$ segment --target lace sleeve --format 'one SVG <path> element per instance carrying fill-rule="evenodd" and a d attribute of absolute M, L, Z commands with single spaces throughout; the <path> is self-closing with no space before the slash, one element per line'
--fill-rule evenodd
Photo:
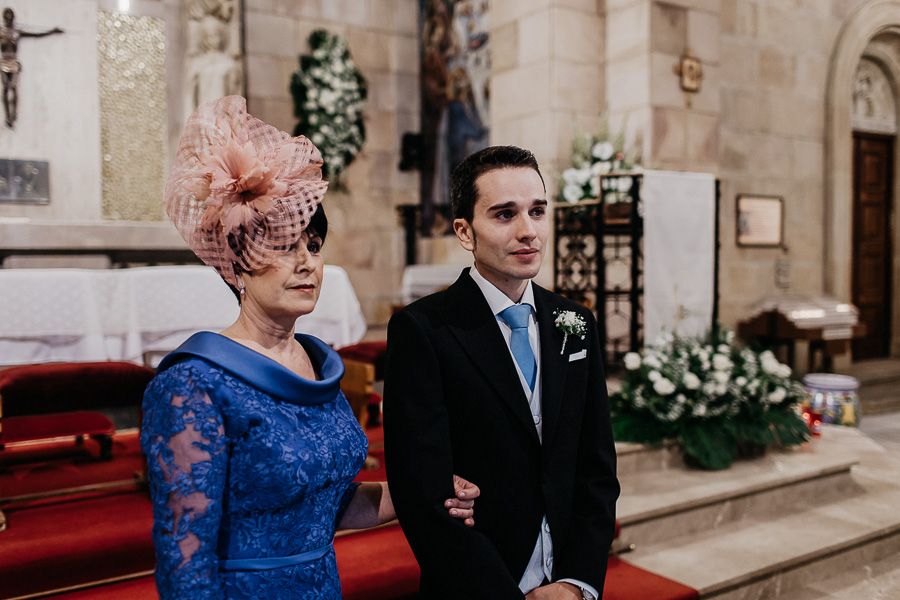
<path fill-rule="evenodd" d="M 219 577 L 216 550 L 221 517 L 227 459 L 226 445 L 222 417 L 210 397 L 201 369 L 182 363 L 162 373 L 149 385 L 144 397 L 141 441 L 146 457 L 154 515 L 153 535 L 157 560 L 156 579 L 161 599 L 189 598 L 193 600 L 225 597 Z"/>

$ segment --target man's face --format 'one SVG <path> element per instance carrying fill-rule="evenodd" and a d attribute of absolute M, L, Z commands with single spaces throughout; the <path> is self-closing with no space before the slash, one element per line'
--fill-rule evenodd
<path fill-rule="evenodd" d="M 462 246 L 473 253 L 476 266 L 483 276 L 504 292 L 524 289 L 521 285 L 537 276 L 541 265 L 549 232 L 545 191 L 541 178 L 535 170 L 523 166 L 491 170 L 476 179 L 477 194 L 472 223 L 460 218 L 454 221 L 454 229 Z"/>

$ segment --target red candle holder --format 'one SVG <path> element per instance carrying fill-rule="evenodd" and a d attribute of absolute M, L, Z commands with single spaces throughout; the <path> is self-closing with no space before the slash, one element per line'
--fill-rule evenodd
<path fill-rule="evenodd" d="M 820 436 L 821 434 L 822 414 L 812 410 L 808 407 L 803 407 L 801 416 L 809 428 L 810 432 L 813 436 Z"/>

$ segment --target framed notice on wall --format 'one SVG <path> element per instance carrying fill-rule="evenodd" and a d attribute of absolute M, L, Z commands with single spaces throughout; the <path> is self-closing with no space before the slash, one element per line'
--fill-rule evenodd
<path fill-rule="evenodd" d="M 738 246 L 751 247 L 781 247 L 783 243 L 783 198 L 779 197 L 750 194 L 742 194 L 737 196 L 736 227 L 736 238 Z"/>

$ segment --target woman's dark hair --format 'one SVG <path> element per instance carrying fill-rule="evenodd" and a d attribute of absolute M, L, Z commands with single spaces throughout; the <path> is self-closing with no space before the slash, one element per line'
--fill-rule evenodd
<path fill-rule="evenodd" d="M 327 236 L 328 226 L 328 221 L 322 203 L 317 208 L 305 230 L 309 236 L 317 236 L 321 241 L 323 245 Z M 226 284 L 235 296 L 239 304 L 241 303 L 241 296 L 238 288 L 226 281 Z M 244 272 L 235 264 L 235 272 L 238 273 Z"/>
<path fill-rule="evenodd" d="M 455 167 L 450 177 L 450 196 L 454 219 L 464 219 L 471 224 L 474 214 L 474 208 L 477 198 L 477 191 L 476 182 L 480 176 L 490 171 L 505 168 L 531 168 L 540 176 L 543 185 L 544 182 L 536 159 L 531 151 L 514 146 L 491 146 L 471 154 Z"/>

